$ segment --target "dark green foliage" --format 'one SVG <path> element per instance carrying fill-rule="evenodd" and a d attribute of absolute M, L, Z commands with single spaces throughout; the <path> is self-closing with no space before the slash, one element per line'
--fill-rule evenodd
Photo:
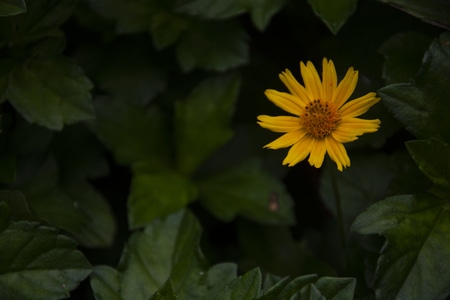
<path fill-rule="evenodd" d="M 261 0 L 129 0 L 0 0 L 0 299 L 24 300 L 47 299 L 125 300 L 198 299 L 345 299 L 447 299 L 450 294 L 449 274 L 450 248 L 450 126 L 448 120 L 450 110 L 450 2 L 438 0 L 325 1 Z M 382 120 L 378 131 L 345 145 L 352 165 L 342 173 L 326 166 L 320 171 L 303 162 L 290 169 L 280 164 L 287 150 L 272 151 L 261 147 L 279 136 L 261 129 L 256 123 L 256 115 L 287 115 L 263 97 L 265 88 L 286 91 L 277 75 L 287 67 L 300 79 L 299 61 L 313 61 L 320 74 L 322 57 L 334 60 L 339 81 L 351 65 L 360 72 L 358 85 L 351 99 L 377 90 L 382 101 L 361 118 Z M 340 244 L 331 171 L 336 171 L 346 237 L 346 249 Z"/>

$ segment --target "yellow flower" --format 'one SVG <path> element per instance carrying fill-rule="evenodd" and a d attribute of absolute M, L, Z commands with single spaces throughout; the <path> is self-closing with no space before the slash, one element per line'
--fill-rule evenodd
<path fill-rule="evenodd" d="M 350 166 L 350 160 L 343 144 L 356 140 L 360 135 L 377 131 L 381 120 L 368 120 L 356 118 L 366 112 L 372 106 L 381 100 L 372 92 L 346 103 L 355 89 L 359 74 L 351 66 L 342 80 L 338 85 L 336 72 L 333 62 L 324 58 L 322 66 L 322 80 L 313 64 L 309 61 L 305 64 L 300 61 L 300 69 L 304 84 L 302 86 L 287 69 L 278 76 L 286 86 L 290 93 L 281 92 L 269 89 L 264 92 L 267 98 L 279 107 L 295 116 L 275 116 L 261 115 L 257 117 L 259 126 L 275 132 L 286 133 L 279 138 L 264 146 L 265 148 L 278 149 L 292 146 L 283 162 L 283 165 L 293 166 L 303 160 L 309 155 L 308 163 L 313 166 L 320 168 L 327 152 L 340 171 Z"/>

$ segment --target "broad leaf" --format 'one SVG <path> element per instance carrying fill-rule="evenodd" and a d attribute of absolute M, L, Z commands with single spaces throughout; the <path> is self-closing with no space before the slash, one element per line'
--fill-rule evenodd
<path fill-rule="evenodd" d="M 208 269 L 203 256 L 199 249 L 200 234 L 201 232 L 199 224 L 191 213 L 181 211 L 163 219 L 156 220 L 141 232 L 134 233 L 129 240 L 124 250 L 117 270 L 104 266 L 96 267 L 91 278 L 91 285 L 97 300 L 107 300 L 111 299 L 134 300 L 149 299 L 153 296 L 160 300 L 164 293 L 168 292 L 168 299 L 173 299 L 174 294 L 181 299 L 193 300 L 204 299 L 212 299 L 230 282 L 236 277 L 237 268 L 236 264 L 226 263 L 218 264 Z"/>
<path fill-rule="evenodd" d="M 281 299 L 296 299 L 313 300 L 317 299 L 338 300 L 342 300 L 353 299 L 356 283 L 356 279 L 352 278 L 345 278 L 325 277 L 319 278 L 314 274 L 306 275 L 295 278 L 289 281 L 289 278 L 283 278 L 257 298 L 258 300 Z"/>
<path fill-rule="evenodd" d="M 170 12 L 165 11 L 161 11 L 152 16 L 151 23 L 150 29 L 155 47 L 160 50 L 163 49 L 176 42 L 182 34 L 188 28 L 190 24 L 190 20 L 186 17 Z"/>
<path fill-rule="evenodd" d="M 450 93 L 450 61 L 448 58 L 450 55 L 450 33 L 446 32 L 441 35 L 439 40 L 434 40 L 424 58 L 421 70 L 413 82 L 409 83 L 392 84 L 379 90 L 380 95 L 385 103 L 392 112 L 406 127 L 410 131 L 419 138 L 428 138 L 433 137 L 441 139 L 446 142 L 450 142 L 450 125 L 447 112 L 448 104 L 448 98 L 446 95 Z"/>
<path fill-rule="evenodd" d="M 385 60 L 383 67 L 383 77 L 387 84 L 407 82 L 416 75 L 422 62 L 423 55 L 428 48 L 431 42 L 431 38 L 422 33 L 414 31 L 408 31 L 406 32 L 398 33 L 384 42 L 378 51 L 384 56 Z"/>
<path fill-rule="evenodd" d="M 246 258 L 246 263 L 250 265 L 256 265 L 265 271 L 277 274 L 288 274 L 292 275 L 301 273 L 304 274 L 312 273 L 329 274 L 333 274 L 336 272 L 323 261 L 314 255 L 311 250 L 311 243 L 300 242 L 293 236 L 291 227 L 285 226 L 263 225 L 250 221 L 240 220 L 237 223 L 237 232 L 238 242 Z M 263 285 L 267 288 L 267 276 Z M 314 244 L 313 249 L 317 249 Z"/>
<path fill-rule="evenodd" d="M 235 0 L 212 1 L 206 0 L 178 0 L 175 4 L 175 10 L 180 13 L 199 17 L 205 19 L 223 19 L 232 17 L 244 12 L 244 8 Z"/>
<path fill-rule="evenodd" d="M 404 11 L 424 21 L 444 28 L 448 30 L 450 29 L 450 2 L 446 1 L 438 0 L 380 0 L 383 2 L 387 3 Z"/>
<path fill-rule="evenodd" d="M 26 43 L 37 40 L 45 36 L 51 31 L 60 26 L 72 15 L 74 7 L 76 6 L 77 2 L 76 0 L 41 0 L 39 1 L 26 1 L 27 11 L 28 12 L 5 18 L 0 18 L 0 40 L 6 40 L 16 44 Z M 1 2 L 13 2 L 13 0 L 4 0 Z M 24 1 L 16 0 L 15 3 L 23 2 Z"/>
<path fill-rule="evenodd" d="M 96 300 L 124 300 L 120 295 L 120 273 L 115 269 L 111 267 L 107 266 L 95 266 L 90 277 L 90 283 Z"/>
<path fill-rule="evenodd" d="M 201 164 L 205 160 L 216 150 L 229 140 L 232 136 L 231 121 L 240 86 L 240 78 L 234 75 L 223 75 L 204 80 L 196 87 L 185 100 L 177 103 L 175 109 L 175 130 L 177 145 L 177 157 L 178 167 L 181 172 L 188 174 L 194 172 Z"/>
<path fill-rule="evenodd" d="M 225 287 L 229 283 L 237 277 L 237 265 L 233 263 L 220 263 L 215 265 L 214 265 L 208 269 L 206 276 L 207 282 L 206 286 L 207 288 L 203 295 L 203 299 L 214 299 Z"/>
<path fill-rule="evenodd" d="M 189 179 L 178 173 L 169 169 L 165 169 L 153 171 L 145 168 L 135 169 L 131 185 L 128 201 L 128 216 L 130 227 L 134 228 L 148 224 L 157 218 L 164 217 L 185 207 L 190 202 L 197 198 L 197 189 Z"/>
<path fill-rule="evenodd" d="M 290 299 L 298 297 L 303 289 L 313 283 L 318 279 L 318 275 L 312 274 L 310 275 L 306 275 L 294 278 L 290 282 L 283 286 L 283 288 L 277 292 L 276 296 L 280 299 Z M 275 293 L 271 293 L 272 289 L 271 289 L 265 294 L 269 294 L 275 297 Z M 268 298 L 261 297 L 261 299 L 266 299 Z M 273 288 L 277 287 L 276 284 Z"/>
<path fill-rule="evenodd" d="M 115 222 L 110 208 L 103 196 L 96 191 L 92 186 L 83 179 L 71 177 L 66 178 L 67 182 L 61 181 L 59 165 L 54 158 L 50 157 L 34 171 L 31 178 L 20 186 L 21 189 L 24 193 L 29 204 L 38 217 L 50 223 L 55 226 L 70 232 L 77 240 L 81 245 L 89 247 L 103 247 L 108 246 L 112 243 L 115 230 Z M 32 164 L 24 167 L 33 168 Z"/>
<path fill-rule="evenodd" d="M 51 129 L 61 130 L 65 124 L 71 123 L 94 118 L 94 110 L 91 101 L 90 89 L 92 88 L 92 84 L 88 78 L 84 75 L 82 70 L 71 60 L 62 56 L 55 56 L 50 58 L 35 59 L 31 59 L 24 64 L 15 68 L 10 75 L 9 87 L 7 93 L 7 97 L 11 103 L 28 122 L 40 124 Z"/>
<path fill-rule="evenodd" d="M 0 16 L 9 16 L 19 14 L 25 12 L 26 12 L 27 9 L 26 4 L 24 0 L 0 0 Z"/>
<path fill-rule="evenodd" d="M 315 287 L 322 297 L 329 300 L 342 300 L 353 299 L 355 289 L 356 285 L 356 278 L 341 278 L 325 277 L 321 277 L 314 285 Z"/>
<path fill-rule="evenodd" d="M 268 24 L 272 16 L 281 9 L 281 7 L 285 4 L 285 0 L 279 0 L 275 1 L 271 0 L 233 0 L 217 1 L 213 2 L 205 0 L 191 0 L 189 1 L 178 1 L 174 9 L 178 12 L 205 19 L 224 19 L 234 17 L 245 12 L 251 13 L 250 14 L 252 21 L 261 32 Z"/>
<path fill-rule="evenodd" d="M 215 298 L 215 300 L 232 300 L 236 299 L 247 300 L 252 300 L 256 298 L 259 294 L 260 288 L 261 290 L 262 278 L 261 272 L 257 267 L 247 272 L 243 275 L 236 278 L 227 285 Z"/>
<path fill-rule="evenodd" d="M 145 106 L 159 93 L 166 87 L 167 67 L 167 63 L 162 64 L 166 57 L 164 57 L 154 51 L 148 38 L 145 36 L 142 38 L 133 38 L 123 39 L 109 45 L 102 50 L 99 66 L 94 71 L 94 77 L 98 83 L 98 88 L 109 94 L 112 98 L 126 101 L 128 103 L 132 103 L 138 106 Z"/>
<path fill-rule="evenodd" d="M 179 299 L 176 294 L 174 288 L 173 283 L 170 279 L 166 281 L 166 283 L 149 299 L 152 300 L 175 300 Z"/>
<path fill-rule="evenodd" d="M 158 162 L 163 162 L 167 161 L 170 154 L 168 136 L 162 113 L 154 107 L 147 109 L 142 109 L 141 107 L 127 103 L 123 101 L 108 99 L 97 99 L 95 102 L 96 106 L 97 118 L 93 125 L 94 130 L 101 140 L 111 151 L 114 155 L 117 162 L 121 164 L 133 164 L 142 161 L 147 161 L 152 160 Z"/>
<path fill-rule="evenodd" d="M 213 71 L 223 71 L 240 66 L 248 62 L 249 52 L 247 41 L 247 34 L 240 24 L 233 20 L 228 20 L 224 21 L 203 21 L 189 27 L 180 39 L 176 46 L 176 53 L 178 60 L 185 71 L 189 71 L 195 68 L 200 68 Z"/>
<path fill-rule="evenodd" d="M 391 160 L 388 156 L 379 154 L 376 155 L 365 153 L 365 155 L 352 155 L 352 167 L 339 174 L 334 174 L 336 178 L 340 196 L 345 228 L 350 227 L 356 216 L 371 204 L 384 198 L 388 193 L 389 185 L 395 174 L 396 169 Z M 330 168 L 325 168 L 320 181 L 320 194 L 327 208 L 336 216 L 335 198 L 332 184 L 330 171 L 337 171 Z"/>
<path fill-rule="evenodd" d="M 177 294 L 181 299 L 201 299 L 203 295 L 207 293 L 208 289 L 212 289 L 217 285 L 223 286 L 227 284 L 214 280 L 208 279 L 209 275 L 206 271 L 204 258 L 199 249 L 200 227 L 198 223 L 190 213 L 181 212 L 156 221 L 142 232 L 134 234 L 129 241 L 121 259 L 119 270 L 123 273 L 121 289 L 123 298 L 136 300 L 147 299 L 171 277 Z"/>
<path fill-rule="evenodd" d="M 275 0 L 277 1 L 271 0 L 247 0 L 247 4 L 249 8 L 251 19 L 255 26 L 262 32 L 268 25 L 272 17 L 284 6 L 287 1 L 283 0 Z"/>
<path fill-rule="evenodd" d="M 17 191 L 0 190 L 0 202 L 4 202 L 7 203 L 11 214 L 14 220 L 38 221 L 38 219 L 35 215 L 31 210 L 25 198 L 21 192 Z"/>
<path fill-rule="evenodd" d="M 111 208 L 109 204 L 103 196 L 87 182 L 83 180 L 77 181 L 73 180 L 73 181 L 62 186 L 62 190 L 64 193 L 63 199 L 69 199 L 73 207 L 71 210 L 74 211 L 81 210 L 83 217 L 83 227 L 78 231 L 72 231 L 77 241 L 84 246 L 93 248 L 100 247 L 108 247 L 113 243 L 116 230 L 116 222 Z M 66 205 L 70 208 L 71 207 L 68 202 Z M 49 202 L 47 205 L 51 205 Z"/>
<path fill-rule="evenodd" d="M 445 299 L 450 293 L 450 270 L 444 262 L 450 261 L 450 213 L 447 199 L 440 199 L 428 194 L 421 195 L 406 195 L 390 197 L 373 205 L 356 219 L 352 226 L 352 230 L 362 234 L 378 234 L 386 236 L 386 242 L 381 251 L 375 276 L 375 291 L 378 299 Z"/>
<path fill-rule="evenodd" d="M 76 250 L 76 245 L 72 240 L 58 233 L 55 229 L 26 221 L 13 223 L 0 234 L 0 277 L 0 299 L 20 300 L 59 299 L 69 297 L 69 293 L 77 287 L 79 283 L 87 277 L 91 271 L 91 267 L 89 263 L 80 251 Z"/>
<path fill-rule="evenodd" d="M 308 0 L 316 15 L 323 21 L 333 34 L 337 34 L 338 32 L 345 23 L 349 17 L 353 14 L 356 9 L 357 3 L 358 0 L 337 0 L 333 1 L 321 0 Z"/>
<path fill-rule="evenodd" d="M 406 144 L 409 151 L 422 172 L 427 175 L 427 177 L 431 179 L 433 183 L 440 187 L 450 190 L 450 146 L 439 141 L 421 140 L 414 141 L 411 141 Z"/>
<path fill-rule="evenodd" d="M 213 213 L 218 218 L 225 221 L 229 221 L 238 215 L 263 223 L 276 224 L 291 224 L 295 221 L 292 211 L 292 199 L 281 182 L 263 170 L 260 160 L 250 160 L 246 162 L 205 178 L 199 182 L 200 190 L 200 199 L 203 205 Z"/>
<path fill-rule="evenodd" d="M 117 21 L 117 31 L 120 33 L 132 33 L 146 31 L 148 30 L 151 18 L 155 10 L 155 6 L 154 2 L 142 0 L 119 1 L 111 0 L 87 0 L 93 9 L 106 19 Z"/>

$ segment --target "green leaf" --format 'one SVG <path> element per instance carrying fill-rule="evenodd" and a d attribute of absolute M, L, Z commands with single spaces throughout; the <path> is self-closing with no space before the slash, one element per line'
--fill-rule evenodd
<path fill-rule="evenodd" d="M 238 299 L 247 300 L 251 300 L 255 299 L 258 295 L 261 288 L 262 280 L 262 276 L 258 267 L 247 272 L 242 276 L 236 278 L 230 283 L 216 296 L 215 300 L 231 300 Z"/>
<path fill-rule="evenodd" d="M 96 266 L 91 274 L 90 279 L 90 284 L 94 294 L 96 300 L 124 300 L 120 295 L 120 273 L 115 269 L 111 267 L 107 266 Z"/>
<path fill-rule="evenodd" d="M 170 279 L 166 281 L 166 283 L 149 299 L 152 300 L 175 300 L 179 299 L 176 294 L 174 288 L 173 283 Z"/>
<path fill-rule="evenodd" d="M 18 14 L 26 12 L 27 10 L 26 4 L 24 0 L 0 0 L 0 16 L 9 16 Z"/>
<path fill-rule="evenodd" d="M 440 199 L 428 194 L 420 195 L 406 195 L 390 197 L 373 205 L 356 219 L 352 226 L 352 230 L 362 234 L 380 234 L 385 236 L 387 240 L 381 251 L 375 276 L 375 291 L 378 299 L 445 299 L 450 293 L 450 270 L 444 262 L 450 261 L 450 212 L 447 199 Z"/>
<path fill-rule="evenodd" d="M 234 17 L 247 11 L 249 12 L 253 23 L 255 24 L 258 29 L 262 31 L 268 24 L 272 16 L 282 8 L 286 1 L 284 0 L 279 0 L 275 1 L 271 0 L 229 0 L 212 2 L 207 0 L 191 0 L 189 1 L 178 1 L 178 5 L 175 6 L 175 11 L 204 19 L 226 19 Z"/>
<path fill-rule="evenodd" d="M 28 168 L 37 168 L 32 171 L 34 179 L 30 179 L 19 186 L 21 190 L 24 194 L 33 211 L 37 214 L 38 217 L 45 220 L 55 226 L 71 232 L 81 232 L 84 222 L 86 222 L 86 217 L 80 209 L 78 205 L 74 205 L 72 200 L 62 189 L 58 187 L 58 165 L 56 161 L 53 157 L 48 157 L 41 165 L 35 166 L 28 166 Z"/>
<path fill-rule="evenodd" d="M 69 293 L 77 287 L 79 283 L 87 277 L 91 271 L 91 267 L 89 263 L 80 251 L 76 250 L 76 245 L 72 240 L 58 233 L 55 229 L 26 221 L 14 222 L 0 234 L 0 279 L 0 299 L 18 300 L 59 299 L 69 297 Z"/>
<path fill-rule="evenodd" d="M 432 41 L 430 37 L 420 32 L 412 31 L 409 31 L 396 34 L 383 43 L 378 51 L 384 56 L 385 60 L 383 67 L 383 77 L 387 84 L 407 82 L 416 75 L 421 64 L 423 56 Z"/>
<path fill-rule="evenodd" d="M 412 141 L 406 143 L 408 150 L 420 169 L 436 185 L 450 190 L 450 146 L 439 141 L 435 140 L 418 140 Z"/>
<path fill-rule="evenodd" d="M 264 300 L 275 299 L 280 292 L 289 284 L 290 278 L 288 277 L 281 278 L 278 276 L 269 273 L 265 275 L 265 277 L 263 285 L 263 293 L 256 299 L 259 300 Z"/>
<path fill-rule="evenodd" d="M 292 280 L 282 289 L 278 295 L 279 299 L 292 299 L 293 297 L 297 297 L 301 294 L 300 293 L 303 288 L 308 286 L 312 283 L 316 281 L 318 277 L 316 274 L 309 274 L 311 275 L 306 275 L 298 277 L 297 277 Z"/>
<path fill-rule="evenodd" d="M 353 222 L 356 217 L 360 213 L 371 204 L 380 200 L 387 196 L 390 183 L 394 176 L 396 170 L 391 159 L 387 156 L 382 154 L 370 154 L 366 152 L 360 155 L 356 154 L 352 156 L 352 166 L 343 172 L 335 173 L 340 196 L 345 227 L 349 227 Z M 320 180 L 320 194 L 327 208 L 336 216 L 336 210 L 334 193 L 331 179 L 330 168 L 325 168 Z"/>
<path fill-rule="evenodd" d="M 262 225 L 249 221 L 239 220 L 237 229 L 238 235 L 238 242 L 245 255 L 247 264 L 252 265 L 256 265 L 265 271 L 276 274 L 288 274 L 292 275 L 309 273 L 334 274 L 334 271 L 324 262 L 311 253 L 311 247 L 304 242 L 300 242 L 293 237 L 291 228 L 287 226 Z M 267 276 L 264 285 L 267 289 Z"/>
<path fill-rule="evenodd" d="M 105 199 L 88 183 L 83 179 L 71 177 L 65 182 L 60 180 L 60 171 L 57 161 L 52 157 L 50 157 L 36 169 L 32 171 L 33 176 L 26 182 L 19 186 L 24 193 L 29 204 L 38 217 L 43 219 L 55 226 L 70 232 L 77 240 L 82 245 L 88 247 L 104 247 L 108 246 L 112 243 L 115 231 L 115 222 L 113 215 L 109 206 Z"/>
<path fill-rule="evenodd" d="M 312 8 L 315 13 L 326 25 L 332 33 L 336 35 L 341 28 L 345 23 L 349 17 L 353 14 L 356 9 L 358 0 L 337 0 L 333 1 L 321 0 L 308 0 Z"/>
<path fill-rule="evenodd" d="M 200 236 L 201 232 L 199 224 L 192 214 L 186 211 L 182 211 L 165 218 L 156 220 L 142 231 L 134 233 L 127 243 L 119 263 L 118 270 L 105 266 L 96 267 L 91 278 L 91 285 L 97 300 L 117 299 L 130 300 L 149 299 L 152 295 L 158 299 L 165 293 L 168 299 L 176 299 L 172 296 L 176 294 L 180 299 L 194 300 L 203 299 L 214 299 L 218 292 L 236 277 L 237 265 L 230 263 L 223 263 L 215 265 L 208 269 L 204 258 L 199 249 Z"/>
<path fill-rule="evenodd" d="M 225 288 L 225 286 L 237 277 L 237 265 L 233 263 L 219 263 L 209 268 L 206 275 L 207 281 L 206 287 L 207 287 L 206 291 L 204 292 L 203 299 L 215 299 L 219 292 Z"/>
<path fill-rule="evenodd" d="M 149 28 L 150 21 L 157 8 L 155 5 L 156 1 L 135 0 L 127 1 L 103 0 L 88 0 L 88 1 L 94 10 L 107 19 L 114 19 L 117 23 L 117 32 L 123 34 L 127 34 L 147 31 Z"/>
<path fill-rule="evenodd" d="M 39 221 L 35 215 L 31 210 L 23 194 L 19 191 L 0 190 L 0 202 L 4 202 L 8 204 L 11 214 L 15 220 L 16 220 Z"/>
<path fill-rule="evenodd" d="M 450 87 L 447 82 L 450 82 L 450 61 L 448 58 L 450 55 L 450 33 L 446 32 L 441 35 L 439 40 L 434 40 L 424 58 L 421 70 L 413 82 L 409 83 L 392 84 L 379 90 L 380 95 L 385 103 L 392 112 L 406 127 L 410 131 L 419 138 L 428 138 L 432 137 L 440 139 L 446 142 L 450 142 L 450 124 L 448 121 L 448 99 L 446 95 L 450 93 Z"/>
<path fill-rule="evenodd" d="M 66 39 L 63 31 L 59 29 L 54 29 L 49 31 L 46 36 L 39 40 L 31 44 L 29 47 L 28 53 L 29 57 L 47 58 L 51 58 L 53 56 L 57 56 L 61 54 L 66 46 Z"/>
<path fill-rule="evenodd" d="M 121 101 L 101 98 L 95 101 L 97 115 L 97 119 L 93 124 L 94 131 L 105 145 L 112 151 L 117 162 L 121 164 L 133 164 L 138 162 L 151 160 L 162 163 L 168 161 L 170 153 L 167 129 L 162 113 L 157 108 L 153 106 L 147 109 Z"/>
<path fill-rule="evenodd" d="M 27 11 L 28 12 L 5 18 L 0 18 L 0 40 L 9 41 L 11 45 L 27 43 L 43 38 L 45 36 L 51 31 L 60 26 L 71 16 L 78 1 L 76 0 L 41 0 L 39 1 L 27 1 Z M 22 2 L 16 0 L 17 3 Z"/>
<path fill-rule="evenodd" d="M 206 0 L 178 0 L 175 5 L 175 11 L 181 13 L 189 15 L 198 17 L 204 19 L 224 19 L 233 17 L 244 12 L 244 8 L 235 0 L 212 1 Z"/>
<path fill-rule="evenodd" d="M 231 129 L 231 121 L 240 86 L 240 78 L 234 75 L 223 75 L 204 80 L 192 91 L 185 101 L 176 102 L 175 113 L 175 130 L 177 145 L 177 155 L 178 169 L 182 172 L 188 174 L 193 172 L 215 151 L 223 145 L 232 137 L 233 133 Z"/>
<path fill-rule="evenodd" d="M 185 32 L 188 28 L 191 22 L 185 17 L 170 12 L 162 11 L 157 13 L 152 17 L 150 29 L 155 47 L 159 50 L 164 49 L 178 40 L 184 31 Z"/>
<path fill-rule="evenodd" d="M 448 1 L 436 0 L 381 0 L 382 2 L 387 3 L 420 19 L 425 22 L 431 23 L 431 24 L 442 27 L 450 31 L 450 4 Z"/>
<path fill-rule="evenodd" d="M 392 157 L 396 164 L 398 170 L 397 170 L 396 174 L 391 182 L 389 189 L 391 195 L 410 194 L 414 194 L 423 193 L 430 190 L 432 183 L 424 174 L 419 168 L 411 156 L 410 153 L 406 151 L 400 151 L 394 154 Z M 414 182 L 413 186 L 410 182 Z"/>
<path fill-rule="evenodd" d="M 224 21 L 205 21 L 194 24 L 183 34 L 176 46 L 176 55 L 184 71 L 189 71 L 195 68 L 200 68 L 213 71 L 223 71 L 240 66 L 248 62 L 249 56 L 249 51 L 247 41 L 247 34 L 240 24 L 233 19 Z"/>
<path fill-rule="evenodd" d="M 201 292 L 199 286 L 205 283 L 204 258 L 198 248 L 200 236 L 200 225 L 190 213 L 180 212 L 161 220 L 157 220 L 140 232 L 134 234 L 129 240 L 123 254 L 118 268 L 122 273 L 121 294 L 123 298 L 136 300 L 147 299 L 154 293 L 171 277 L 176 291 L 181 299 L 198 299 Z"/>
<path fill-rule="evenodd" d="M 105 47 L 101 54 L 99 66 L 95 70 L 94 76 L 98 84 L 98 88 L 106 92 L 114 99 L 122 99 L 127 102 L 130 102 L 139 106 L 145 106 L 159 93 L 166 87 L 167 68 L 166 57 L 161 57 L 161 54 L 155 52 L 147 36 L 140 38 L 132 38 L 122 39 Z"/>
<path fill-rule="evenodd" d="M 54 56 L 54 57 L 42 59 L 31 59 L 21 66 L 16 67 L 10 75 L 9 87 L 7 93 L 7 97 L 11 103 L 16 109 L 28 122 L 35 123 L 42 125 L 51 129 L 61 130 L 65 124 L 91 119 L 95 116 L 91 101 L 90 89 L 92 88 L 92 84 L 88 78 L 84 75 L 82 70 L 71 60 L 62 56 Z"/>
<path fill-rule="evenodd" d="M 83 180 L 77 181 L 73 180 L 73 181 L 62 186 L 64 194 L 63 199 L 69 199 L 73 207 L 71 211 L 81 211 L 83 223 L 82 229 L 75 231 L 71 231 L 78 242 L 84 246 L 93 248 L 102 247 L 107 247 L 111 246 L 114 240 L 114 236 L 116 231 L 116 223 L 113 212 L 109 204 L 103 196 L 87 182 Z M 68 207 L 71 207 L 68 202 Z M 47 205 L 51 205 L 49 202 Z"/>
<path fill-rule="evenodd" d="M 262 295 L 257 298 L 258 300 L 281 299 L 299 299 L 310 300 L 317 299 L 342 300 L 353 299 L 356 282 L 356 278 L 346 278 L 324 277 L 319 278 L 314 274 L 297 277 L 290 281 L 289 278 L 282 279 L 269 289 Z"/>
<path fill-rule="evenodd" d="M 218 218 L 225 221 L 230 221 L 237 215 L 241 215 L 245 217 L 262 223 L 281 224 L 291 224 L 295 221 L 292 211 L 292 200 L 282 183 L 262 169 L 261 161 L 253 159 L 208 177 L 199 182 L 200 192 L 200 199 L 203 205 L 209 210 Z"/>
<path fill-rule="evenodd" d="M 179 210 L 184 207 L 190 202 L 197 198 L 197 189 L 189 179 L 172 170 L 168 169 L 159 170 L 155 171 L 138 169 L 134 171 L 134 175 L 132 180 L 128 202 L 128 215 L 130 227 L 135 228 L 148 224 L 157 218 L 164 217 Z"/>
<path fill-rule="evenodd" d="M 331 300 L 342 300 L 353 299 L 356 285 L 356 278 L 341 278 L 325 277 L 321 277 L 314 285 L 320 293 L 320 295 L 326 299 Z"/>
<path fill-rule="evenodd" d="M 246 4 L 249 8 L 251 19 L 255 26 L 262 32 L 268 25 L 272 17 L 285 5 L 287 1 L 283 0 L 276 0 L 278 1 L 270 0 L 248 0 Z"/>

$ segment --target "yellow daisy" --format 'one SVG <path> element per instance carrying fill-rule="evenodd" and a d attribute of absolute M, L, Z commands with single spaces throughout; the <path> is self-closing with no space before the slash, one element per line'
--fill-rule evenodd
<path fill-rule="evenodd" d="M 360 135 L 377 131 L 381 120 L 368 120 L 356 118 L 366 112 L 372 106 L 381 100 L 372 92 L 346 103 L 355 89 L 359 72 L 350 67 L 342 80 L 338 85 L 336 72 L 333 62 L 324 58 L 322 66 L 322 80 L 313 64 L 309 61 L 305 64 L 300 61 L 300 69 L 304 85 L 300 84 L 294 77 L 291 72 L 287 69 L 278 76 L 286 86 L 290 93 L 281 92 L 269 89 L 264 92 L 267 98 L 279 107 L 295 116 L 275 116 L 261 115 L 257 117 L 259 126 L 275 132 L 286 133 L 279 138 L 264 146 L 265 148 L 278 149 L 292 146 L 283 162 L 283 165 L 293 166 L 303 160 L 309 155 L 308 163 L 317 168 L 321 167 L 326 152 L 341 171 L 350 165 L 350 160 L 343 144 L 356 140 Z"/>

